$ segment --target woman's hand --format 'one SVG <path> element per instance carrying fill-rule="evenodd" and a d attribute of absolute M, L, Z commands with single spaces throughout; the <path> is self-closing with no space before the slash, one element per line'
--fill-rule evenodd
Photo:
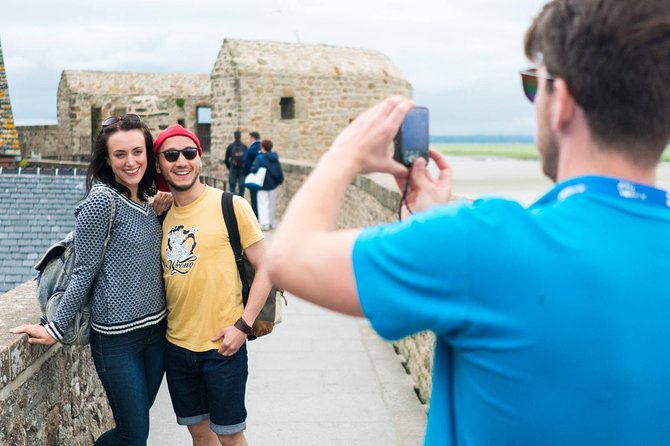
<path fill-rule="evenodd" d="M 151 201 L 151 205 L 155 211 L 156 215 L 161 215 L 171 207 L 174 201 L 172 194 L 169 192 L 158 191 Z"/>
<path fill-rule="evenodd" d="M 29 325 L 23 325 L 10 329 L 9 332 L 15 334 L 26 334 L 29 336 L 28 343 L 33 344 L 52 345 L 57 342 L 48 332 L 42 325 L 34 324 Z"/>

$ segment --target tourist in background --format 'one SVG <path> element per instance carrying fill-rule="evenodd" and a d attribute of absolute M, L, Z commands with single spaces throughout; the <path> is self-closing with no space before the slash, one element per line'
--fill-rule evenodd
<path fill-rule="evenodd" d="M 51 345 L 60 340 L 92 288 L 90 345 L 95 367 L 107 395 L 116 426 L 99 437 L 94 444 L 98 446 L 117 445 L 137 446 L 146 445 L 149 432 L 149 410 L 154 401 L 162 380 L 164 371 L 163 362 L 167 313 L 160 258 L 161 228 L 156 214 L 148 202 L 156 192 L 154 182 L 156 175 L 152 136 L 140 117 L 133 113 L 104 119 L 96 142 L 87 176 L 87 196 L 75 209 L 76 222 L 74 243 L 76 252 L 74 272 L 62 298 L 54 320 L 46 325 L 25 325 L 14 328 L 11 333 L 28 333 L 30 343 Z M 106 251 L 104 247 L 110 225 L 112 199 L 116 208 Z"/>
<path fill-rule="evenodd" d="M 668 356 L 670 301 L 670 192 L 655 187 L 657 166 L 670 137 L 670 2 L 666 0 L 554 0 L 547 4 L 529 28 L 525 43 L 526 54 L 535 67 L 521 72 L 525 95 L 535 104 L 538 149 L 544 173 L 557 184 L 528 209 L 511 200 L 490 198 L 450 204 L 452 171 L 442 153 L 429 151 L 438 171 L 437 179 L 427 169 L 427 161 L 419 157 L 409 170 L 392 159 L 388 149 L 413 101 L 400 97 L 389 98 L 360 115 L 334 141 L 290 203 L 266 256 L 272 281 L 289 292 L 329 308 L 353 315 L 365 315 L 382 336 L 394 340 L 428 329 L 436 338 L 426 445 L 670 445 L 670 360 Z M 381 171 L 395 176 L 401 190 L 407 190 L 403 221 L 360 230 L 336 230 L 336 220 L 348 187 L 358 175 Z"/>
<path fill-rule="evenodd" d="M 234 140 L 226 149 L 224 162 L 229 172 L 229 180 L 230 192 L 240 196 L 244 196 L 245 187 L 244 182 L 245 177 L 243 171 L 244 158 L 247 150 L 247 146 L 241 142 L 241 132 L 237 130 L 233 133 L 234 137 Z"/>
<path fill-rule="evenodd" d="M 259 168 L 264 167 L 267 169 L 262 188 L 258 192 L 258 217 L 261 228 L 265 231 L 272 229 L 275 225 L 275 219 L 277 187 L 283 183 L 284 177 L 277 153 L 273 151 L 273 143 L 269 140 L 263 140 L 261 143 L 261 152 L 256 158 L 251 169 L 252 173 L 257 172 Z"/>
<path fill-rule="evenodd" d="M 249 174 L 254 161 L 260 152 L 261 148 L 260 134 L 255 131 L 249 132 L 250 139 L 250 143 L 244 159 L 243 170 L 243 175 L 245 176 Z M 251 208 L 258 219 L 257 192 L 256 190 L 249 189 Z"/>

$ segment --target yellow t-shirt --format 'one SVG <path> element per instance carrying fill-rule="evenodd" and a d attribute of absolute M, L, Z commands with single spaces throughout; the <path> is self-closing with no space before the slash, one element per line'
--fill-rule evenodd
<path fill-rule="evenodd" d="M 208 186 L 202 195 L 189 205 L 181 207 L 173 206 L 164 220 L 161 253 L 168 311 L 168 323 L 167 338 L 169 342 L 192 351 L 200 352 L 218 348 L 221 341 L 213 342 L 209 340 L 223 328 L 232 325 L 243 313 L 241 282 L 223 217 L 221 205 L 222 191 Z M 245 249 L 263 238 L 263 234 L 248 202 L 240 196 L 234 196 L 233 203 L 239 229 L 242 248 Z"/>

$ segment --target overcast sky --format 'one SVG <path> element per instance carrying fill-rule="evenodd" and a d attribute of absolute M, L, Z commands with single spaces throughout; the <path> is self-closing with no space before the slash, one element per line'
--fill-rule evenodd
<path fill-rule="evenodd" d="M 14 115 L 17 125 L 56 123 L 56 92 L 62 69 L 122 71 L 210 73 L 224 37 L 324 44 L 372 49 L 388 55 L 413 86 L 416 103 L 431 108 L 431 135 L 534 135 L 533 109 L 521 92 L 518 71 L 529 65 L 523 54 L 523 36 L 532 19 L 541 9 L 545 0 L 336 0 L 327 2 L 302 0 L 180 0 L 118 0 L 102 2 L 86 0 L 4 0 L 0 5 L 0 34 Z"/>

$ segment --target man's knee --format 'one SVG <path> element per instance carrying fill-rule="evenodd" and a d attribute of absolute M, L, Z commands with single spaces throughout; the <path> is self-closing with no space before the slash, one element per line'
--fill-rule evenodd
<path fill-rule="evenodd" d="M 194 445 L 199 446 L 205 446 L 216 445 L 216 435 L 211 429 L 209 425 L 209 420 L 204 420 L 195 424 L 187 426 L 190 433 L 194 441 Z"/>
<path fill-rule="evenodd" d="M 243 432 L 239 432 L 231 435 L 218 435 L 218 438 L 222 446 L 248 446 Z"/>

